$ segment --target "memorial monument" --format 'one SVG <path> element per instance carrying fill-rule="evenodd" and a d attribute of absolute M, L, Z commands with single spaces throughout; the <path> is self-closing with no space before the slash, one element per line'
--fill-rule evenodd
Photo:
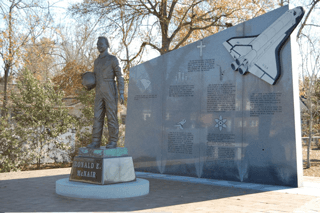
<path fill-rule="evenodd" d="M 289 6 L 284 6 L 268 13 L 230 28 L 139 65 L 130 70 L 130 76 L 126 124 L 126 146 L 133 159 L 136 171 L 139 171 L 245 182 L 300 187 L 302 182 L 302 160 L 300 115 L 297 66 L 292 58 L 295 53 L 295 41 L 289 37 L 304 15 L 304 10 L 300 7 L 289 10 Z"/>
<path fill-rule="evenodd" d="M 85 148 L 79 148 L 79 152 L 73 161 L 71 173 L 69 179 L 62 179 L 56 182 L 56 192 L 61 195 L 73 197 L 105 199 L 106 198 L 121 198 L 139 196 L 144 195 L 149 193 L 149 181 L 141 179 L 136 179 L 132 158 L 128 154 L 127 148 L 121 147 L 117 147 L 119 128 L 117 114 L 118 94 L 115 80 L 116 78 L 119 91 L 120 103 L 123 104 L 124 100 L 124 83 L 122 70 L 118 58 L 108 53 L 108 49 L 110 43 L 106 37 L 98 37 L 97 48 L 100 53 L 99 57 L 94 61 L 94 72 L 88 72 L 82 75 L 82 82 L 88 91 L 95 88 L 96 95 L 94 106 L 94 120 L 92 134 L 92 143 Z M 109 144 L 105 147 L 100 147 L 105 116 L 107 116 L 109 137 Z M 92 184 L 103 185 L 107 186 L 96 186 Z"/>

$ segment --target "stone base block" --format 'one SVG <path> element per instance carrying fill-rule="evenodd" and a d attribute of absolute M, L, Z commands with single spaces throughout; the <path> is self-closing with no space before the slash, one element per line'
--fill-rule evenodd
<path fill-rule="evenodd" d="M 108 158 L 86 157 L 78 156 L 74 158 L 71 173 L 69 180 L 74 181 L 104 185 L 109 184 L 121 183 L 133 181 L 136 179 L 132 157 L 126 156 L 128 157 L 114 157 Z"/>
<path fill-rule="evenodd" d="M 102 146 L 100 148 L 94 149 L 83 147 L 78 149 L 78 156 L 85 157 L 89 157 L 104 158 L 117 157 L 121 157 L 128 156 L 128 152 L 127 148 L 123 147 L 119 147 L 111 149 L 106 149 L 106 147 Z"/>
<path fill-rule="evenodd" d="M 63 196 L 79 198 L 100 199 L 123 198 L 135 197 L 140 196 L 147 195 L 149 192 L 149 181 L 144 179 L 137 178 L 136 181 L 125 183 L 116 184 L 108 185 L 98 185 L 78 182 L 70 181 L 67 178 L 56 181 L 56 193 Z"/>

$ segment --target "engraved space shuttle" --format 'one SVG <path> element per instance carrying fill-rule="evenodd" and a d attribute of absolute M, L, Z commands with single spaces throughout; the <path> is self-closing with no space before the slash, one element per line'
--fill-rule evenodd
<path fill-rule="evenodd" d="M 234 37 L 229 39 L 223 43 L 224 46 L 235 60 L 231 65 L 232 69 L 243 75 L 249 72 L 261 79 L 272 85 L 274 85 L 280 76 L 281 72 L 280 61 L 280 50 L 281 48 L 292 32 L 301 20 L 304 14 L 304 11 L 302 7 L 297 7 L 287 11 L 259 35 L 246 37 Z"/>

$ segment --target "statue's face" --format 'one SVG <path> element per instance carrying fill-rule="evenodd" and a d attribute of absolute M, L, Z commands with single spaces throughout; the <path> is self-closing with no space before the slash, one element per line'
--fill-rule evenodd
<path fill-rule="evenodd" d="M 108 46 L 105 41 L 104 39 L 98 39 L 97 46 L 98 51 L 101 53 L 105 51 L 108 47 Z"/>

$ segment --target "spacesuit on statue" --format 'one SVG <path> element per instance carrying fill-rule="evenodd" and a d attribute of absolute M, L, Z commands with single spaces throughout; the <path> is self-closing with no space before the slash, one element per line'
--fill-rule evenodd
<path fill-rule="evenodd" d="M 109 135 L 109 143 L 105 148 L 116 148 L 118 139 L 119 128 L 117 116 L 117 107 L 118 97 L 117 86 L 115 80 L 116 76 L 120 95 L 120 103 L 123 104 L 124 100 L 124 84 L 123 73 L 121 68 L 117 57 L 109 54 L 108 50 L 109 46 L 109 40 L 105 37 L 98 37 L 97 48 L 100 53 L 99 57 L 95 60 L 94 65 L 94 70 L 96 82 L 95 88 L 96 92 L 94 107 L 94 121 L 92 133 L 92 143 L 87 146 L 89 148 L 100 148 L 101 139 L 103 130 L 105 114 L 107 117 L 107 123 Z"/>

